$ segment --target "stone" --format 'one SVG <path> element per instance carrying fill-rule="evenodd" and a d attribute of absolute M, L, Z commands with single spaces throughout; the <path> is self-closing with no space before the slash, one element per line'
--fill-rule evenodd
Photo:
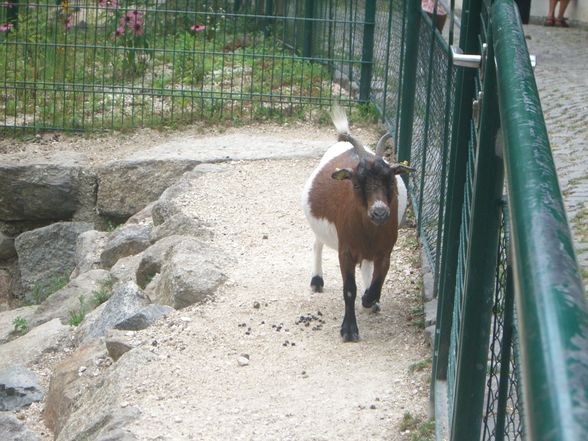
<path fill-rule="evenodd" d="M 30 365 L 38 360 L 44 353 L 57 351 L 62 346 L 63 342 L 69 334 L 69 327 L 62 325 L 59 319 L 54 319 L 29 331 L 28 333 L 16 339 L 0 345 L 0 368 L 18 364 L 26 366 Z"/>
<path fill-rule="evenodd" d="M 148 225 L 136 224 L 132 224 L 118 229 L 111 234 L 100 257 L 101 263 L 104 268 L 110 268 L 121 258 L 137 254 L 144 250 L 151 245 L 150 236 L 150 228 Z"/>
<path fill-rule="evenodd" d="M 146 297 L 138 286 L 133 282 L 127 282 L 114 285 L 112 295 L 99 315 L 89 328 L 84 338 L 84 342 L 100 337 L 105 336 L 109 330 L 115 328 L 119 323 L 123 322 L 138 313 L 144 307 L 150 303 L 150 300 Z"/>
<path fill-rule="evenodd" d="M 155 201 L 149 204 L 144 208 L 129 218 L 125 223 L 125 225 L 138 224 L 153 224 L 152 215 L 152 211 L 154 204 L 157 202 Z"/>
<path fill-rule="evenodd" d="M 219 257 L 222 253 L 206 244 L 195 239 L 174 246 L 165 264 L 163 265 L 156 295 L 153 302 L 171 306 L 178 309 L 203 301 L 214 294 L 217 288 L 223 284 L 227 278 L 222 271 Z"/>
<path fill-rule="evenodd" d="M 0 195 L 0 221 L 19 221 L 42 220 L 56 221 L 71 219 L 79 208 L 87 203 L 87 199 L 93 199 L 96 189 L 96 177 L 80 167 L 71 167 L 52 164 L 28 164 L 24 165 L 12 164 L 0 165 L 0 187 L 2 191 Z"/>
<path fill-rule="evenodd" d="M 85 231 L 94 229 L 92 224 L 80 222 L 60 222 L 20 234 L 15 241 L 19 264 L 22 287 L 30 292 L 35 284 L 46 285 L 53 278 L 63 276 L 69 276 L 75 267 L 75 254 L 77 237 Z"/>
<path fill-rule="evenodd" d="M 126 257 L 119 259 L 114 266 L 110 269 L 110 273 L 112 278 L 113 284 L 131 281 L 137 283 L 136 274 L 142 259 L 142 253 Z"/>
<path fill-rule="evenodd" d="M 94 294 L 110 283 L 110 274 L 107 270 L 95 269 L 84 273 L 72 280 L 63 288 L 54 293 L 40 304 L 31 320 L 31 326 L 33 327 L 58 317 L 65 324 L 69 320 L 71 311 L 76 310 L 83 306 L 85 310 L 90 310 L 97 306 L 93 301 Z"/>
<path fill-rule="evenodd" d="M 14 243 L 14 239 L 6 235 L 0 231 L 0 261 L 8 259 L 16 256 L 16 251 Z"/>
<path fill-rule="evenodd" d="M 118 323 L 115 327 L 115 329 L 124 330 L 141 330 L 146 328 L 159 319 L 170 312 L 175 311 L 172 307 L 163 305 L 153 304 L 149 304 L 130 317 Z"/>
<path fill-rule="evenodd" d="M 105 340 L 105 344 L 109 355 L 115 362 L 120 359 L 120 357 L 132 349 L 136 346 L 132 341 L 126 334 L 126 332 L 115 330 L 110 331 Z"/>
<path fill-rule="evenodd" d="M 97 170 L 98 180 L 97 209 L 101 215 L 118 219 L 127 219 L 141 210 L 150 203 L 158 199 L 162 192 L 173 184 L 185 172 L 193 168 L 197 163 L 191 160 L 177 160 L 161 161 L 145 159 L 146 160 L 129 160 L 113 162 Z"/>
<path fill-rule="evenodd" d="M 148 285 L 155 275 L 161 272 L 161 268 L 170 249 L 174 246 L 188 239 L 184 236 L 178 235 L 171 235 L 160 240 L 154 243 L 141 254 L 141 258 L 136 271 L 136 280 L 138 285 L 143 288 Z"/>
<path fill-rule="evenodd" d="M 86 375 L 80 375 L 81 368 L 83 367 L 96 365 L 96 361 L 106 356 L 107 354 L 104 346 L 97 341 L 78 349 L 54 367 L 47 393 L 43 417 L 47 426 L 57 435 L 66 422 L 74 408 L 79 405 L 78 401 L 82 395 L 85 388 L 90 388 L 96 380 L 92 376 Z"/>
<path fill-rule="evenodd" d="M 12 281 L 13 279 L 11 273 L 6 269 L 2 268 L 0 271 L 0 304 L 4 304 L 8 305 L 12 297 Z"/>
<path fill-rule="evenodd" d="M 0 313 L 0 344 L 5 343 L 15 337 L 19 336 L 15 331 L 15 327 L 14 323 L 17 318 L 19 318 L 25 321 L 29 329 L 31 328 L 30 321 L 34 314 L 38 306 L 36 304 L 31 306 L 26 306 L 6 311 Z"/>
<path fill-rule="evenodd" d="M 424 331 L 425 341 L 429 346 L 433 348 L 434 347 L 435 331 L 436 327 L 435 325 L 431 325 L 431 326 L 426 327 Z"/>
<path fill-rule="evenodd" d="M 209 225 L 198 219 L 190 217 L 183 213 L 179 212 L 167 217 L 164 222 L 153 227 L 151 234 L 151 241 L 156 242 L 166 237 L 174 235 L 179 235 L 192 236 L 210 240 L 213 236 L 213 231 L 211 230 Z"/>
<path fill-rule="evenodd" d="M 38 382 L 36 375 L 28 369 L 19 365 L 15 365 L 0 369 L 0 411 L 12 411 L 20 409 L 29 405 L 34 402 L 40 402 L 43 398 L 44 394 Z"/>
<path fill-rule="evenodd" d="M 75 257 L 75 263 L 76 265 L 70 277 L 71 278 L 75 278 L 85 272 L 95 269 L 99 269 L 101 266 L 100 256 L 108 239 L 108 233 L 94 230 L 90 230 L 84 232 L 79 235 L 76 242 Z"/>
<path fill-rule="evenodd" d="M 422 278 L 423 282 L 422 289 L 422 296 L 424 301 L 427 302 L 432 300 L 435 298 L 434 285 L 434 276 L 432 272 L 424 272 Z"/>
<path fill-rule="evenodd" d="M 136 348 L 124 354 L 114 365 L 100 375 L 98 380 L 84 387 L 80 385 L 76 389 L 78 393 L 74 402 L 67 412 L 67 418 L 55 431 L 57 441 L 79 441 L 87 438 L 101 441 L 112 440 L 131 440 L 135 439 L 126 427 L 140 416 L 139 410 L 131 406 L 121 404 L 126 403 L 123 392 L 131 379 L 139 377 L 145 369 L 145 365 L 152 362 L 156 359 L 154 355 L 138 348 Z M 48 394 L 46 409 L 50 407 Z M 63 416 L 63 411 L 57 414 Z M 70 386 L 75 387 L 75 383 Z"/>
<path fill-rule="evenodd" d="M 39 441 L 39 439 L 33 432 L 26 428 L 26 426 L 13 415 L 8 413 L 0 413 L 0 439 L 3 441 Z"/>

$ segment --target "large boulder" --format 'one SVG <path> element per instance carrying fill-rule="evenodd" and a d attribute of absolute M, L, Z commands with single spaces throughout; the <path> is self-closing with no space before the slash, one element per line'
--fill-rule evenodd
<path fill-rule="evenodd" d="M 69 327 L 62 325 L 59 319 L 55 319 L 33 329 L 26 334 L 16 339 L 4 344 L 0 345 L 0 368 L 18 364 L 26 366 L 30 365 L 38 360 L 44 353 L 59 351 L 69 334 Z"/>
<path fill-rule="evenodd" d="M 84 328 L 84 335 L 81 336 L 84 343 L 106 335 L 108 331 L 138 313 L 141 309 L 149 304 L 150 300 L 145 296 L 140 288 L 133 282 L 115 284 L 111 297 L 99 314 L 95 319 Z M 89 320 L 91 318 L 85 317 Z"/>
<path fill-rule="evenodd" d="M 136 283 L 136 273 L 142 258 L 142 253 L 121 258 L 116 263 L 110 270 L 110 273 L 112 278 L 113 284 L 132 281 Z"/>
<path fill-rule="evenodd" d="M 77 238 L 82 233 L 93 229 L 92 224 L 80 222 L 59 222 L 45 227 L 22 233 L 14 240 L 18 256 L 22 287 L 29 292 L 36 285 L 46 285 L 53 279 L 57 277 L 69 276 L 75 267 L 75 255 Z"/>
<path fill-rule="evenodd" d="M 161 223 L 153 227 L 151 234 L 151 241 L 156 242 L 168 236 L 177 235 L 194 236 L 205 240 L 209 240 L 213 238 L 213 232 L 209 225 L 201 220 L 200 219 L 191 217 L 181 212 L 178 212 L 170 215 Z"/>
<path fill-rule="evenodd" d="M 151 202 L 156 201 L 163 191 L 170 186 L 186 171 L 192 169 L 197 162 L 190 160 L 174 160 L 164 161 L 142 160 L 130 160 L 111 163 L 97 170 L 98 182 L 97 208 L 100 214 L 117 219 L 126 219 L 138 212 Z"/>
<path fill-rule="evenodd" d="M 95 230 L 90 230 L 82 233 L 78 236 L 76 243 L 75 260 L 76 266 L 70 277 L 71 278 L 75 278 L 81 274 L 90 270 L 100 268 L 101 264 L 100 260 L 100 256 L 107 242 L 109 233 Z"/>
<path fill-rule="evenodd" d="M 67 406 L 57 406 L 58 424 L 52 423 L 49 415 L 45 415 L 49 427 L 53 428 L 56 435 L 56 441 L 77 441 L 85 439 L 105 441 L 130 441 L 136 439 L 127 428 L 129 424 L 137 419 L 140 414 L 139 410 L 123 403 L 129 399 L 124 395 L 128 387 L 129 378 L 136 378 L 145 368 L 146 364 L 156 360 L 155 355 L 137 348 L 126 353 L 113 365 L 99 374 L 96 382 L 76 385 L 76 381 L 70 384 L 69 400 Z M 53 389 L 51 386 L 47 399 L 46 409 L 50 409 L 53 403 L 60 399 L 58 389 L 55 399 L 51 398 Z M 76 367 L 79 372 L 79 364 L 75 364 L 69 368 L 71 373 L 69 378 L 75 379 Z M 66 419 L 61 417 L 67 415 Z"/>
<path fill-rule="evenodd" d="M 158 320 L 167 314 L 168 314 L 175 310 L 170 306 L 154 304 L 149 304 L 138 311 L 133 315 L 115 325 L 115 329 L 122 330 L 131 330 L 135 331 L 145 329 Z"/>
<path fill-rule="evenodd" d="M 218 287 L 228 279 L 222 270 L 221 252 L 207 244 L 196 239 L 192 239 L 183 242 L 172 248 L 161 270 L 161 274 L 153 302 L 171 306 L 178 309 L 203 301 L 214 294 Z"/>
<path fill-rule="evenodd" d="M 190 238 L 180 235 L 171 235 L 156 242 L 144 251 L 141 253 L 137 268 L 136 269 L 136 281 L 139 286 L 144 289 L 150 282 L 156 274 L 160 273 L 169 250 L 174 246 Z"/>
<path fill-rule="evenodd" d="M 3 441 L 38 441 L 39 439 L 34 433 L 26 428 L 26 426 L 13 415 L 9 413 L 0 413 L 0 439 Z"/>
<path fill-rule="evenodd" d="M 19 365 L 15 365 L 0 369 L 0 411 L 10 411 L 17 410 L 43 399 L 44 394 L 38 382 L 36 375 L 28 369 Z"/>
<path fill-rule="evenodd" d="M 16 256 L 16 251 L 14 243 L 14 239 L 6 235 L 0 231 L 0 261 L 2 260 L 9 259 Z"/>
<path fill-rule="evenodd" d="M 110 268 L 120 259 L 127 256 L 134 255 L 139 253 L 151 245 L 150 236 L 150 226 L 143 224 L 131 224 L 118 229 L 111 234 L 100 256 L 101 263 L 104 268 Z"/>
<path fill-rule="evenodd" d="M 80 207 L 88 204 L 94 197 L 96 190 L 96 177 L 83 168 L 45 164 L 28 164 L 26 165 L 0 165 L 0 211 L 0 221 L 11 221 L 48 220 L 54 221 L 71 219 Z"/>
<path fill-rule="evenodd" d="M 53 294 L 40 304 L 30 321 L 32 328 L 55 318 L 58 318 L 65 324 L 68 320 L 72 311 L 75 311 L 82 307 L 86 310 L 91 309 L 96 306 L 93 298 L 96 292 L 100 291 L 104 286 L 110 283 L 110 273 L 105 270 L 98 269 L 86 272 L 71 281 L 63 288 Z"/>

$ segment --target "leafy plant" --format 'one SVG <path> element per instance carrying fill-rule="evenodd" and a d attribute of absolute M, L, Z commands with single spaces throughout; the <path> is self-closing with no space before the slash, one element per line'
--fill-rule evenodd
<path fill-rule="evenodd" d="M 17 316 L 13 321 L 14 330 L 17 334 L 22 335 L 26 334 L 29 330 L 28 323 L 26 319 L 20 316 Z"/>
<path fill-rule="evenodd" d="M 434 419 L 424 420 L 420 417 L 413 416 L 410 412 L 406 412 L 400 424 L 400 428 L 401 432 L 410 432 L 410 441 L 434 441 L 435 425 Z"/>
<path fill-rule="evenodd" d="M 79 295 L 79 300 L 80 304 L 79 308 L 69 311 L 69 317 L 68 324 L 72 326 L 76 326 L 80 325 L 83 321 L 86 314 L 86 310 L 85 299 L 83 295 Z"/>
<path fill-rule="evenodd" d="M 33 304 L 40 304 L 52 294 L 56 292 L 66 286 L 69 281 L 69 277 L 65 275 L 56 275 L 51 277 L 48 281 L 44 282 L 39 281 L 34 284 L 31 290 L 31 296 Z"/>
<path fill-rule="evenodd" d="M 107 282 L 103 283 L 100 289 L 96 291 L 93 291 L 93 302 L 95 306 L 98 306 L 105 302 L 110 298 L 112 291 L 112 280 Z"/>

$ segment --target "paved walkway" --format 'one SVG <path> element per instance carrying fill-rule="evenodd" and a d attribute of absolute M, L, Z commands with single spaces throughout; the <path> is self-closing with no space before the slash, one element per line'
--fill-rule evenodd
<path fill-rule="evenodd" d="M 588 29 L 568 28 L 548 28 L 538 25 L 525 25 L 529 52 L 537 56 L 537 64 L 535 74 L 555 162 L 570 224 L 576 245 L 576 252 L 581 269 L 585 287 L 588 291 L 588 69 Z"/>

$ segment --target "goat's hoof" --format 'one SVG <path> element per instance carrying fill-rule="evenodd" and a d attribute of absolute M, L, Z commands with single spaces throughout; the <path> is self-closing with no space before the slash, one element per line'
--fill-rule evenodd
<path fill-rule="evenodd" d="M 350 325 L 348 325 L 344 323 L 341 328 L 341 335 L 344 343 L 345 342 L 355 342 L 359 341 L 359 334 L 358 329 L 356 324 Z"/>
<path fill-rule="evenodd" d="M 375 299 L 371 298 L 369 295 L 369 291 L 367 290 L 366 290 L 362 297 L 362 306 L 365 308 L 373 308 L 374 305 L 378 303 L 379 302 Z"/>
<path fill-rule="evenodd" d="M 320 276 L 313 276 L 311 280 L 311 287 L 313 292 L 317 292 L 319 293 L 323 291 L 324 283 L 323 278 Z"/>
<path fill-rule="evenodd" d="M 379 303 L 377 302 L 371 306 L 371 309 L 372 313 L 377 313 L 381 311 L 381 308 Z"/>

